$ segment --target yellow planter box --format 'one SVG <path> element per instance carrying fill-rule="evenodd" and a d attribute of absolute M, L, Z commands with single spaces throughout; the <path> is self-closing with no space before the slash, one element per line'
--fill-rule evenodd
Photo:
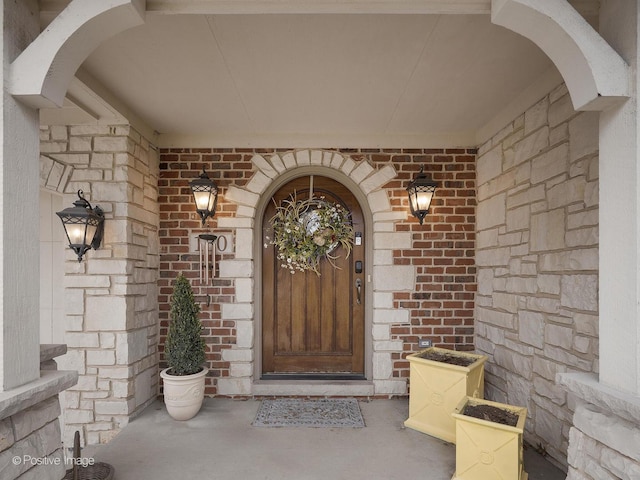
<path fill-rule="evenodd" d="M 458 404 L 464 397 L 484 397 L 484 366 L 487 356 L 432 347 L 407 357 L 410 363 L 410 383 L 409 418 L 404 422 L 405 426 L 452 443 L 456 443 L 455 421 L 451 415 Z M 465 367 L 427 359 L 420 357 L 430 352 L 467 358 L 474 361 L 471 365 Z"/>
<path fill-rule="evenodd" d="M 462 400 L 456 408 L 452 416 L 455 420 L 456 426 L 456 471 L 451 480 L 527 480 L 528 476 L 523 467 L 523 434 L 527 412 L 526 408 L 513 406 L 470 397 Z M 467 405 L 488 405 L 512 412 L 518 416 L 517 425 L 514 427 L 461 414 Z"/>

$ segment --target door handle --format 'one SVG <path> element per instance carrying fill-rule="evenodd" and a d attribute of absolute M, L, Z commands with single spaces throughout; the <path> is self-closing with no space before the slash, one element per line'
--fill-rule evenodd
<path fill-rule="evenodd" d="M 357 304 L 361 304 L 361 293 L 362 281 L 359 277 L 355 282 L 357 296 L 356 297 Z"/>

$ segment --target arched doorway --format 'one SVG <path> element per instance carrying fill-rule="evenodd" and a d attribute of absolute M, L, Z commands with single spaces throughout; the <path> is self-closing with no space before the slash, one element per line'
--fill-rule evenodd
<path fill-rule="evenodd" d="M 262 266 L 262 379 L 365 379 L 364 355 L 365 345 L 364 339 L 365 311 L 364 279 L 365 273 L 364 217 L 359 203 L 351 191 L 338 181 L 319 175 L 307 175 L 290 181 L 277 190 L 266 208 L 263 218 L 262 243 L 267 246 L 263 251 Z M 325 258 L 321 259 L 319 275 L 311 271 L 291 273 L 280 265 L 274 246 L 269 244 L 270 221 L 280 203 L 294 195 L 297 199 L 320 198 L 342 205 L 350 212 L 356 237 L 351 254 L 347 257 L 341 246 L 334 253 L 334 265 Z"/>

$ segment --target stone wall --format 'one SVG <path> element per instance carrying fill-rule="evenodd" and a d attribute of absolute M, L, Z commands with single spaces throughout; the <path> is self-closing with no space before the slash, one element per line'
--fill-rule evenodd
<path fill-rule="evenodd" d="M 632 394 L 620 391 L 602 384 L 596 374 L 574 373 L 563 373 L 558 375 L 559 384 L 566 388 L 576 403 L 573 425 L 570 431 L 570 442 L 568 452 L 568 473 L 567 480 L 585 480 L 618 479 L 631 480 L 640 478 L 640 431 L 637 427 L 640 423 L 640 398 Z"/>
<path fill-rule="evenodd" d="M 127 126 L 53 126 L 41 128 L 41 187 L 65 192 L 65 206 L 71 206 L 80 188 L 93 206 L 98 205 L 106 212 L 105 231 L 101 249 L 88 251 L 81 263 L 70 249 L 65 249 L 65 340 L 69 352 L 60 359 L 61 368 L 76 370 L 80 373 L 78 384 L 61 396 L 64 412 L 64 441 L 70 446 L 74 431 L 80 430 L 83 443 L 105 443 L 123 426 L 155 398 L 157 391 L 157 285 L 159 261 L 157 188 L 158 162 L 157 152 L 134 129 Z"/>
<path fill-rule="evenodd" d="M 598 371 L 598 113 L 575 113 L 565 86 L 560 86 L 513 121 L 480 147 L 477 165 L 478 184 L 477 245 L 478 287 L 476 311 L 476 349 L 490 357 L 486 368 L 487 396 L 495 400 L 528 407 L 529 411 L 525 439 L 534 445 L 538 445 L 565 466 L 573 405 L 565 390 L 555 383 L 556 373 Z"/>
<path fill-rule="evenodd" d="M 61 412 L 58 392 L 74 384 L 77 379 L 77 372 L 57 372 L 57 367 L 53 358 L 66 352 L 64 345 L 41 345 L 40 353 L 41 379 L 35 382 L 34 389 L 26 388 L 19 389 L 15 397 L 4 395 L 0 400 L 0 464 L 0 478 L 8 480 L 16 479 L 25 480 L 58 480 L 64 477 L 67 467 L 64 450 L 60 440 L 61 436 L 59 417 Z"/>
<path fill-rule="evenodd" d="M 475 285 L 475 150 L 394 150 L 368 149 L 354 150 L 192 149 L 168 149 L 161 152 L 160 197 L 161 229 L 160 332 L 162 345 L 167 329 L 173 278 L 180 272 L 192 279 L 198 278 L 198 255 L 190 250 L 190 236 L 198 233 L 232 231 L 236 242 L 234 253 L 220 255 L 219 274 L 212 286 L 202 287 L 193 281 L 196 296 L 202 303 L 210 375 L 207 379 L 206 394 L 251 395 L 256 343 L 261 341 L 253 336 L 259 319 L 254 318 L 253 281 L 254 224 L 257 205 L 265 189 L 283 173 L 296 168 L 325 168 L 349 177 L 365 195 L 373 215 L 373 317 L 371 331 L 374 394 L 405 394 L 409 367 L 406 355 L 417 350 L 418 338 L 430 338 L 434 344 L 448 348 L 466 350 L 473 348 L 473 320 Z M 204 229 L 196 215 L 188 184 L 204 167 L 222 191 L 216 215 Z M 406 187 L 419 171 L 420 164 L 439 184 L 431 211 L 422 226 L 409 214 Z M 202 300 L 208 296 L 211 300 L 210 307 Z"/>

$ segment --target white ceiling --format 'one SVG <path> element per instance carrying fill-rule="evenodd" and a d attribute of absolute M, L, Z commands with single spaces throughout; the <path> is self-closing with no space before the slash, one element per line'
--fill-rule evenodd
<path fill-rule="evenodd" d="M 271 147 L 444 146 L 476 146 L 479 134 L 498 114 L 543 78 L 560 79 L 549 59 L 532 42 L 490 22 L 490 15 L 440 15 L 322 14 L 248 15 L 148 15 L 145 24 L 112 38 L 93 52 L 83 65 L 78 76 L 104 98 L 117 98 L 120 112 L 127 109 L 158 134 L 157 141 L 161 146 L 267 146 Z M 84 107 L 87 121 L 100 121 L 101 114 Z M 86 106 L 91 101 L 74 98 L 73 91 L 69 99 L 73 105 Z M 45 111 L 49 123 L 57 121 Z"/>

